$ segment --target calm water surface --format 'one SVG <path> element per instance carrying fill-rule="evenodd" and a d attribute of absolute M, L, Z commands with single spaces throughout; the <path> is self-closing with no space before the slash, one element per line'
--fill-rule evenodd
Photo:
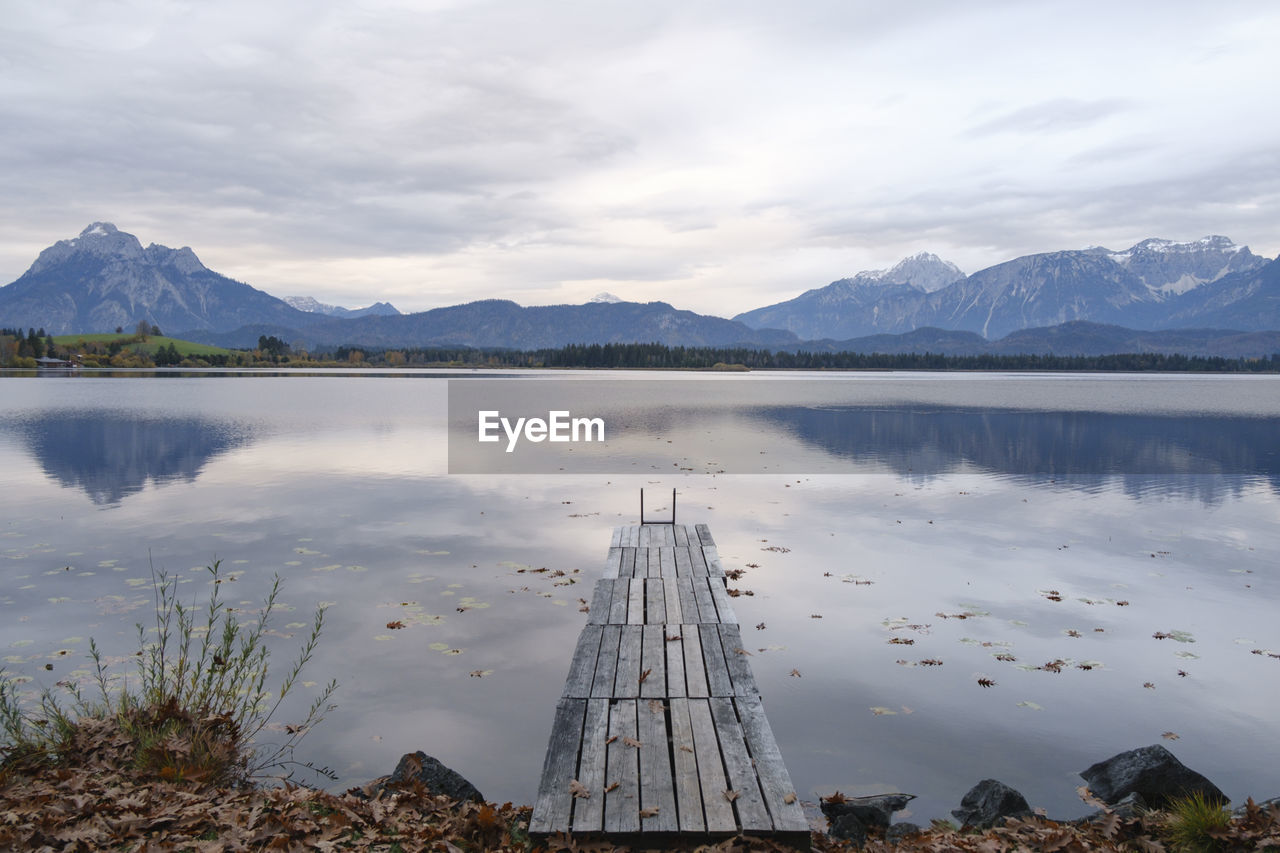
<path fill-rule="evenodd" d="M 1264 759 L 1280 701 L 1280 578 L 1280 381 L 1272 377 L 876 374 L 735 376 L 706 394 L 706 374 L 520 374 L 520 383 L 575 379 L 604 410 L 625 412 L 628 429 L 583 467 L 552 475 L 449 475 L 448 374 L 0 378 L 0 652 L 6 672 L 34 687 L 86 675 L 89 636 L 127 672 L 138 622 L 151 618 L 150 565 L 182 577 L 187 598 L 208 594 L 203 566 L 218 558 L 235 575 L 234 600 L 253 607 L 278 573 L 288 608 L 274 624 L 281 670 L 319 604 L 328 604 L 326 630 L 300 701 L 336 677 L 338 710 L 304 742 L 300 756 L 338 771 L 342 788 L 390 771 L 401 753 L 422 748 L 469 777 L 490 799 L 532 802 L 553 711 L 613 525 L 636 522 L 641 486 L 660 512 L 672 487 L 680 489 L 680 521 L 709 523 L 726 565 L 747 569 L 736 606 L 773 728 L 801 798 L 898 790 L 916 793 L 914 820 L 942 817 L 978 779 L 997 777 L 1058 817 L 1087 812 L 1074 793 L 1078 770 L 1123 749 L 1161 742 L 1236 798 L 1280 794 L 1276 762 Z M 1062 660 L 1058 674 L 1035 668 Z"/>

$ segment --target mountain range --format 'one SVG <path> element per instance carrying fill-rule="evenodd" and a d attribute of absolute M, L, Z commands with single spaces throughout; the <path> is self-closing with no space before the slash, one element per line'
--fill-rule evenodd
<path fill-rule="evenodd" d="M 1024 256 L 964 276 L 957 267 L 931 254 L 915 255 L 887 271 L 864 272 L 809 291 L 793 299 L 740 314 L 733 318 L 754 328 L 783 328 L 803 338 L 846 338 L 885 333 L 901 333 L 924 327 L 975 332 L 991 340 L 1021 329 L 1081 320 L 1113 324 L 1144 330 L 1186 327 L 1224 327 L 1245 330 L 1280 328 L 1280 305 L 1257 294 L 1267 286 L 1257 279 L 1269 262 L 1223 236 L 1210 236 L 1188 244 L 1149 238 L 1120 253 L 1099 247 Z"/>
<path fill-rule="evenodd" d="M 50 334 L 107 331 L 145 321 L 181 338 L 234 347 L 252 347 L 264 333 L 310 349 L 345 345 L 372 347 L 457 346 L 530 349 L 578 343 L 658 342 L 674 346 L 758 347 L 783 350 L 924 351 L 953 354 L 1048 352 L 1067 354 L 1146 351 L 1225 355 L 1262 355 L 1280 351 L 1280 307 L 1280 266 L 1219 235 L 1184 243 L 1150 238 L 1120 252 L 1099 247 L 1024 256 L 966 275 L 959 268 L 933 254 L 919 253 L 886 270 L 866 271 L 731 319 L 697 314 L 661 302 L 635 303 L 603 293 L 584 305 L 522 306 L 506 300 L 484 300 L 405 315 L 383 301 L 359 310 L 326 305 L 304 296 L 283 300 L 207 269 L 189 247 L 146 246 L 109 223 L 98 222 L 44 250 L 21 277 L 0 289 L 0 327 L 43 328 Z"/>

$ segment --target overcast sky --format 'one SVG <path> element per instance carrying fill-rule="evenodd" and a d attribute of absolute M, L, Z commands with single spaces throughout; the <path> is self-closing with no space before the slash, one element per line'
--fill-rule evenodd
<path fill-rule="evenodd" d="M 778 0 L 591 2 L 330 2 L 128 2 L 6 2 L 0 28 L 0 284 L 21 276 L 41 249 L 103 219 L 149 243 L 192 247 L 208 267 L 279 296 L 304 295 L 351 307 L 387 299 L 406 312 L 496 296 L 527 304 L 582 302 L 601 291 L 727 317 L 920 251 L 933 251 L 969 272 L 1024 254 L 1096 245 L 1122 249 L 1148 236 L 1185 240 L 1222 233 L 1271 258 L 1280 252 L 1279 4 L 1273 0 L 1200 2 Z"/>

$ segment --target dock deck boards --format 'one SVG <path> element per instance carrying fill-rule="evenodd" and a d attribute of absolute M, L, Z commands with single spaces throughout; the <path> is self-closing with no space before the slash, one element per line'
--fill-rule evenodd
<path fill-rule="evenodd" d="M 622 839 L 660 843 L 662 836 L 766 835 L 799 847 L 808 847 L 809 829 L 765 714 L 732 606 L 715 541 L 706 525 L 644 524 L 615 528 L 602 574 L 593 591 L 587 624 L 582 629 L 556 710 L 530 826 L 531 834 L 604 834 Z"/>

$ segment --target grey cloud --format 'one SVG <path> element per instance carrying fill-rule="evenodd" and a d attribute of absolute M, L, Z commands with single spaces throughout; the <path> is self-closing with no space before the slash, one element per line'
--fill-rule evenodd
<path fill-rule="evenodd" d="M 1076 129 L 1095 124 L 1114 115 L 1133 109 L 1135 105 L 1125 99 L 1114 98 L 1093 100 L 1082 100 L 1070 98 L 1057 98 L 1013 110 L 982 122 L 966 131 L 967 136 L 979 137 L 1002 133 L 1044 134 Z"/>

